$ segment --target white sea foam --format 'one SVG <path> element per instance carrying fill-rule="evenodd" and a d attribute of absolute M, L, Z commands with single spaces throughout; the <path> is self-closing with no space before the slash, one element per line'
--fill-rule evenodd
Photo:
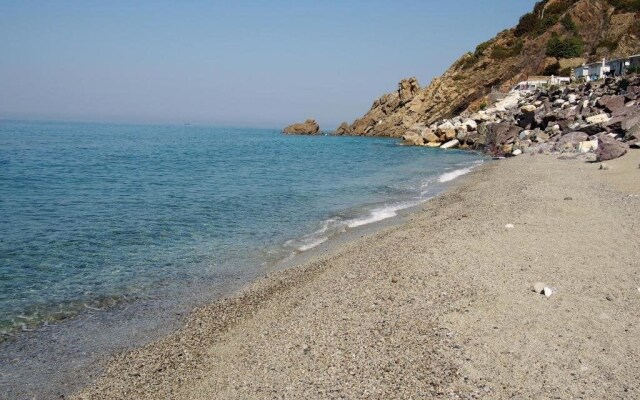
<path fill-rule="evenodd" d="M 463 168 L 456 170 L 444 173 L 443 174 L 439 176 L 438 181 L 442 183 L 451 181 L 461 176 L 469 173 L 472 169 L 472 167 L 466 167 L 468 168 Z"/>
<path fill-rule="evenodd" d="M 364 217 L 351 220 L 346 222 L 346 224 L 349 228 L 353 228 L 373 223 L 396 216 L 398 211 L 420 204 L 416 202 L 410 203 L 404 203 L 391 206 L 387 206 L 371 210 L 369 214 Z"/>
<path fill-rule="evenodd" d="M 323 243 L 327 241 L 329 239 L 326 237 L 321 237 L 315 240 L 298 247 L 298 250 L 302 252 L 306 251 L 318 246 Z"/>

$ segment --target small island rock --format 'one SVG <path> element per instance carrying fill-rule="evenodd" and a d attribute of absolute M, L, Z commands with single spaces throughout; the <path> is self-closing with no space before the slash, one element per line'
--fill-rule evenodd
<path fill-rule="evenodd" d="M 320 129 L 318 123 L 313 119 L 308 119 L 303 123 L 295 123 L 284 128 L 283 133 L 288 134 L 310 135 L 314 135 L 319 133 Z"/>

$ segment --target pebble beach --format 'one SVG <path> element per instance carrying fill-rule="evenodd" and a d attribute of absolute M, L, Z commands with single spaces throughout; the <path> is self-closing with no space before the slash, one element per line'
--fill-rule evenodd
<path fill-rule="evenodd" d="M 79 399 L 132 399 L 419 398 L 630 398 L 640 397 L 640 252 L 636 236 L 640 221 L 640 152 L 632 150 L 622 158 L 607 162 L 607 170 L 578 158 L 541 155 L 518 157 L 486 165 L 461 178 L 458 185 L 426 203 L 403 223 L 338 246 L 328 254 L 320 255 L 303 265 L 270 274 L 231 297 L 194 311 L 183 328 L 149 345 L 116 356 L 104 363 L 104 374 L 73 398 Z M 540 284 L 549 289 L 548 296 L 533 290 Z"/>

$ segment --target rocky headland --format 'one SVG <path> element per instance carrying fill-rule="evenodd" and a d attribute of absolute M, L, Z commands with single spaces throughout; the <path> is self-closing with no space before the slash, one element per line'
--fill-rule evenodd
<path fill-rule="evenodd" d="M 305 135 L 316 135 L 320 133 L 320 128 L 318 123 L 313 119 L 308 119 L 302 123 L 295 123 L 284 128 L 282 132 L 286 134 Z"/>
<path fill-rule="evenodd" d="M 370 110 L 351 124 L 343 124 L 334 134 L 343 135 L 402 137 L 407 131 L 420 124 L 427 126 L 463 113 L 472 114 L 488 103 L 487 96 L 493 91 L 505 92 L 531 75 L 546 75 L 569 76 L 571 69 L 587 62 L 626 56 L 640 53 L 640 6 L 634 0 L 547 0 L 538 2 L 533 11 L 522 16 L 516 27 L 501 32 L 494 38 L 479 44 L 473 52 L 466 53 L 451 66 L 443 75 L 434 79 L 427 87 L 421 87 L 416 78 L 403 79 L 399 84 L 398 90 L 384 95 L 374 101 Z"/>

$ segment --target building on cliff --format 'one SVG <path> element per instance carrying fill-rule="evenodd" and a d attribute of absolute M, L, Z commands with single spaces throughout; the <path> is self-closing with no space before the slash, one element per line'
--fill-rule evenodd
<path fill-rule="evenodd" d="M 607 76 L 622 76 L 626 74 L 628 69 L 635 68 L 640 68 L 640 54 L 614 59 L 608 61 L 604 58 L 600 62 L 585 64 L 575 69 L 574 72 L 576 79 L 587 81 L 587 82 L 602 79 Z"/>
<path fill-rule="evenodd" d="M 540 88 L 548 87 L 552 85 L 557 85 L 566 84 L 570 83 L 570 77 L 558 77 L 553 75 L 551 76 L 529 76 L 526 81 L 522 81 L 518 83 L 515 87 L 513 87 L 512 91 L 523 91 L 534 90 Z"/>

